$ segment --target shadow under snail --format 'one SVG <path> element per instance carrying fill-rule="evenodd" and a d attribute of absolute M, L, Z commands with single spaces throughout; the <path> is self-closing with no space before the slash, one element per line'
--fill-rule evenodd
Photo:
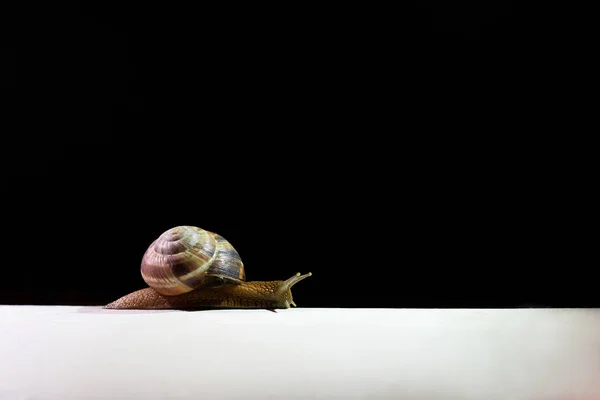
<path fill-rule="evenodd" d="M 109 309 L 182 309 L 231 308 L 286 309 L 296 305 L 293 300 L 290 287 L 313 274 L 309 273 L 303 275 L 299 273 L 284 281 L 246 281 L 244 266 L 238 253 L 229 242 L 219 235 L 193 226 L 177 226 L 164 232 L 151 244 L 144 254 L 141 265 L 141 275 L 150 288 L 138 290 L 122 297 L 103 307 Z"/>

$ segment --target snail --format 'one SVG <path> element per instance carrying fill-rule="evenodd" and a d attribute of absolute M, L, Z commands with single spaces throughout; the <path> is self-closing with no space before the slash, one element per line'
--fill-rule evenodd
<path fill-rule="evenodd" d="M 298 273 L 284 281 L 246 281 L 244 265 L 238 253 L 229 242 L 219 235 L 194 226 L 177 226 L 162 233 L 148 248 L 143 256 L 141 264 L 141 275 L 149 287 L 132 292 L 104 306 L 108 309 L 189 309 L 212 308 L 262 308 L 271 310 L 296 306 L 292 298 L 291 287 L 313 274 L 309 273 L 302 275 Z"/>

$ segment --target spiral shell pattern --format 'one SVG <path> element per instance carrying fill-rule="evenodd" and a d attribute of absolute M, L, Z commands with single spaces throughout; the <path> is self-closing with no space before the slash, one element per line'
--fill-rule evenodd
<path fill-rule="evenodd" d="M 143 278 L 148 285 L 161 294 L 166 295 L 177 295 L 192 291 L 208 283 L 213 278 L 229 283 L 240 283 L 245 281 L 245 273 L 243 264 L 239 255 L 230 243 L 219 235 L 194 226 L 179 226 L 167 230 L 152 243 L 144 254 L 141 265 L 141 273 Z"/>

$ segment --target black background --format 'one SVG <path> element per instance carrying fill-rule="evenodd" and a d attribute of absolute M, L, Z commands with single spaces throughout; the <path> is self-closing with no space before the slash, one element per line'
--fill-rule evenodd
<path fill-rule="evenodd" d="M 166 229 L 178 225 L 195 225 L 224 235 L 242 255 L 249 280 L 285 279 L 298 271 L 315 274 L 294 289 L 296 303 L 308 307 L 600 307 L 590 229 L 595 230 L 589 210 L 593 188 L 585 142 L 572 145 L 564 133 L 578 129 L 566 106 L 556 102 L 578 77 L 561 63 L 570 48 L 555 25 L 545 27 L 541 17 L 526 18 L 511 2 L 490 1 L 483 5 L 457 6 L 426 2 L 394 9 L 341 6 L 231 6 L 221 9 L 133 2 L 123 5 L 63 3 L 19 17 L 5 14 L 8 40 L 2 52 L 4 69 L 1 85 L 10 104 L 3 109 L 3 253 L 0 304 L 104 304 L 144 285 L 138 269 L 145 248 Z"/>

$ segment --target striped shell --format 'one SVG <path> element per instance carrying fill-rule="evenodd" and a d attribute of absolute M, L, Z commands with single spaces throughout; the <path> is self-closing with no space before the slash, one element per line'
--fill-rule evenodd
<path fill-rule="evenodd" d="M 146 283 L 155 290 L 164 295 L 177 295 L 185 293 L 206 285 L 213 285 L 217 282 L 238 284 L 245 281 L 244 266 L 238 253 L 224 238 L 214 233 L 192 226 L 179 226 L 170 229 L 165 232 L 152 243 L 144 254 L 141 265 L 141 274 Z"/>

